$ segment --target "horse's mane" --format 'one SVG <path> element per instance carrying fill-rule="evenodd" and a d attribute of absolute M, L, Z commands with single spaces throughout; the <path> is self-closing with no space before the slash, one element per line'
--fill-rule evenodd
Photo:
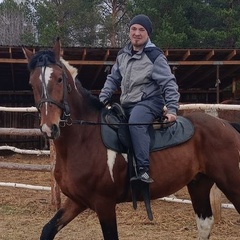
<path fill-rule="evenodd" d="M 83 97 L 89 106 L 93 108 L 94 109 L 95 109 L 99 110 L 103 108 L 103 104 L 99 101 L 99 98 L 93 95 L 90 91 L 83 87 L 79 79 L 77 78 L 75 78 L 75 82 L 78 92 L 83 95 Z"/>
<path fill-rule="evenodd" d="M 82 94 L 85 100 L 89 106 L 95 109 L 99 109 L 103 108 L 103 105 L 96 96 L 92 95 L 92 94 L 90 91 L 83 87 L 80 81 L 77 77 L 78 73 L 78 69 L 69 64 L 69 62 L 68 62 L 62 58 L 61 57 L 61 62 L 63 63 L 70 73 L 75 83 L 77 89 L 80 94 Z"/>
<path fill-rule="evenodd" d="M 73 79 L 77 79 L 76 78 L 78 74 L 78 69 L 69 64 L 69 62 L 65 60 L 62 58 L 60 59 L 62 63 L 63 63 L 70 73 Z"/>
<path fill-rule="evenodd" d="M 43 50 L 38 52 L 32 57 L 32 58 L 28 64 L 28 67 L 30 71 L 39 66 L 46 66 L 50 64 L 56 64 L 56 61 L 54 52 L 50 50 Z"/>

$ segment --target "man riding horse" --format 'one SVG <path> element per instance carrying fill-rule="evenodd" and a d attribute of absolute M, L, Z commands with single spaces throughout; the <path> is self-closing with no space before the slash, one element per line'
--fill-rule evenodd
<path fill-rule="evenodd" d="M 151 41 L 149 36 L 152 32 L 152 24 L 150 20 L 146 15 L 141 14 L 136 16 L 131 20 L 129 33 L 130 41 L 124 48 L 119 51 L 116 61 L 112 68 L 111 72 L 108 76 L 99 96 L 100 101 L 107 106 L 110 102 L 113 93 L 121 87 L 121 91 L 120 102 L 128 118 L 129 127 L 134 155 L 137 165 L 137 178 L 132 178 L 148 183 L 154 182 L 149 175 L 149 150 L 150 146 L 149 125 L 145 124 L 141 125 L 138 123 L 147 123 L 151 124 L 155 119 L 163 115 L 163 108 L 165 104 L 168 110 L 166 115 L 167 121 L 171 122 L 175 121 L 178 107 L 178 102 L 180 96 L 176 82 L 175 76 L 172 74 L 166 58 L 161 50 L 156 47 Z"/>

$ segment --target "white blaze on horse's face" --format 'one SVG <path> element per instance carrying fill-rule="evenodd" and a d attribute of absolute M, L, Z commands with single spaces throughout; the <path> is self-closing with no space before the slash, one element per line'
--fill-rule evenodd
<path fill-rule="evenodd" d="M 42 86 L 43 96 L 45 98 L 47 98 L 47 91 L 48 83 L 50 82 L 51 78 L 51 74 L 53 73 L 53 69 L 51 67 L 45 66 L 47 67 L 42 67 L 41 69 L 41 73 L 39 77 L 40 81 L 42 82 Z M 47 106 L 48 106 L 47 102 L 43 103 L 45 104 L 45 113 L 47 116 L 48 112 L 48 108 Z M 43 80 L 43 75 L 45 72 L 44 78 Z M 45 82 L 45 83 L 43 82 L 44 80 Z"/>
<path fill-rule="evenodd" d="M 61 87 L 62 87 L 61 83 L 57 84 L 58 82 L 54 80 L 59 78 L 56 77 L 62 74 L 61 70 L 55 74 L 53 67 L 45 66 L 39 69 L 39 71 L 35 71 L 31 77 L 30 83 L 34 86 L 33 90 L 34 92 L 35 100 L 36 104 L 41 104 L 38 105 L 40 113 L 40 128 L 43 133 L 48 137 L 52 139 L 56 139 L 60 134 L 59 124 L 61 115 L 61 110 L 58 105 L 54 104 L 53 100 L 58 103 L 62 100 L 62 91 Z"/>

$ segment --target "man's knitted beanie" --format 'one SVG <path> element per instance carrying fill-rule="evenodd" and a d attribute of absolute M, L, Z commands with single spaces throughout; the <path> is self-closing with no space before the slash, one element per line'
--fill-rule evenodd
<path fill-rule="evenodd" d="M 130 27 L 135 24 L 138 24 L 144 27 L 146 30 L 149 36 L 152 32 L 152 23 L 148 16 L 147 16 L 143 14 L 139 14 L 141 15 L 137 15 L 134 17 L 133 18 L 130 22 L 130 26 L 128 27 Z"/>

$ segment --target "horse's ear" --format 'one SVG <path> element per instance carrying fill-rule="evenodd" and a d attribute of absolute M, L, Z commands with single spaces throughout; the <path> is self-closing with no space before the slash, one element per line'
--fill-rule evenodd
<path fill-rule="evenodd" d="M 28 61 L 28 63 L 34 54 L 33 53 L 33 52 L 24 47 L 22 47 L 23 52 L 25 56 Z"/>
<path fill-rule="evenodd" d="M 53 50 L 55 54 L 55 57 L 57 62 L 60 61 L 61 49 L 61 44 L 60 39 L 61 38 L 57 37 L 54 45 Z"/>

